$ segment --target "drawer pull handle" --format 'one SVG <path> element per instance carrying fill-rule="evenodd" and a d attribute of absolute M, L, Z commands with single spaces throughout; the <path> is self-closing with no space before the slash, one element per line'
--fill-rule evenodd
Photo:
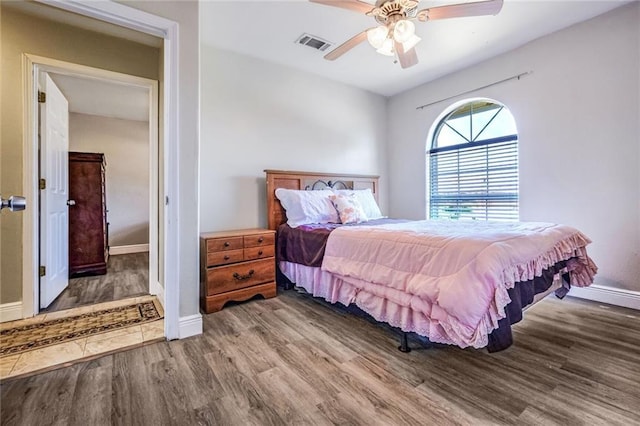
<path fill-rule="evenodd" d="M 229 255 L 225 255 L 224 258 L 224 260 L 229 260 L 230 258 L 230 256 Z"/>
<path fill-rule="evenodd" d="M 229 247 L 230 245 L 230 243 L 229 242 L 225 242 L 224 245 L 224 247 Z"/>
<path fill-rule="evenodd" d="M 250 270 L 248 274 L 245 275 L 241 275 L 238 273 L 237 272 L 233 274 L 233 276 L 236 280 L 241 281 L 246 280 L 252 277 L 255 272 L 253 269 L 251 270 Z"/>
<path fill-rule="evenodd" d="M 261 249 L 258 253 L 259 256 L 263 255 L 263 251 Z"/>
<path fill-rule="evenodd" d="M 261 243 L 265 240 L 264 239 L 263 237 L 259 237 L 258 242 Z"/>

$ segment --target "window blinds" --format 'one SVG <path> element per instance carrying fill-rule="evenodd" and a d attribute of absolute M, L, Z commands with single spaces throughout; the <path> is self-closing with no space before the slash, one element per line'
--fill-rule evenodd
<path fill-rule="evenodd" d="M 480 142 L 473 142 L 455 146 L 432 149 L 429 154 L 430 168 L 430 219 L 456 219 L 509 221 L 518 220 L 518 160 L 517 135 L 513 135 Z"/>

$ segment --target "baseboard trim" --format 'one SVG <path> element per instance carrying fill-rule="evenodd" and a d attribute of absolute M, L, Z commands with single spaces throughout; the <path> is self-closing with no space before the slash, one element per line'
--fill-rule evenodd
<path fill-rule="evenodd" d="M 569 295 L 570 296 L 586 299 L 637 310 L 640 310 L 640 292 L 597 285 L 592 285 L 588 287 L 578 287 L 572 286 Z"/>
<path fill-rule="evenodd" d="M 0 304 L 0 322 L 5 322 L 17 320 L 22 319 L 22 301 L 17 301 L 19 302 L 15 302 Z"/>
<path fill-rule="evenodd" d="M 149 250 L 149 244 L 137 244 L 133 245 L 113 246 L 109 247 L 109 255 L 117 255 L 137 253 L 148 252 Z"/>
<path fill-rule="evenodd" d="M 155 295 L 158 299 L 163 308 L 164 308 L 165 304 L 164 293 L 164 289 L 160 283 L 156 282 L 157 283 L 150 282 L 150 293 L 151 295 Z"/>
<path fill-rule="evenodd" d="M 184 317 L 180 317 L 179 322 L 179 338 L 181 339 L 201 334 L 203 333 L 203 322 L 201 314 L 197 314 Z"/>

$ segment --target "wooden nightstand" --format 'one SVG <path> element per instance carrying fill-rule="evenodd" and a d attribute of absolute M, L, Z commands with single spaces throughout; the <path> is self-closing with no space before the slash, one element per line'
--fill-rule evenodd
<path fill-rule="evenodd" d="M 201 269 L 200 275 L 201 283 L 201 307 L 205 314 L 221 310 L 227 301 L 244 301 L 258 294 L 266 298 L 276 297 L 275 268 L 275 231 L 263 229 L 247 229 L 231 231 L 204 233 L 200 235 Z"/>

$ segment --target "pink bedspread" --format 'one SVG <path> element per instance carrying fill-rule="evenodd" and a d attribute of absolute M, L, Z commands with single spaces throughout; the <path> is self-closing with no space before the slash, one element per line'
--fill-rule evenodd
<path fill-rule="evenodd" d="M 480 348 L 486 346 L 488 334 L 498 326 L 498 320 L 505 317 L 504 307 L 510 302 L 507 289 L 513 287 L 515 282 L 531 280 L 545 269 L 562 260 L 575 259 L 568 263 L 572 285 L 589 286 L 598 268 L 587 255 L 585 246 L 592 241 L 576 229 L 568 226 L 545 223 L 510 223 L 451 221 L 419 221 L 371 227 L 344 227 L 334 230 L 328 238 L 322 269 L 338 276 L 346 282 L 378 298 L 385 299 L 419 314 L 418 325 L 416 319 L 390 318 L 385 320 L 402 328 L 418 329 L 435 342 Z M 384 316 L 393 316 L 393 312 L 386 312 Z"/>

